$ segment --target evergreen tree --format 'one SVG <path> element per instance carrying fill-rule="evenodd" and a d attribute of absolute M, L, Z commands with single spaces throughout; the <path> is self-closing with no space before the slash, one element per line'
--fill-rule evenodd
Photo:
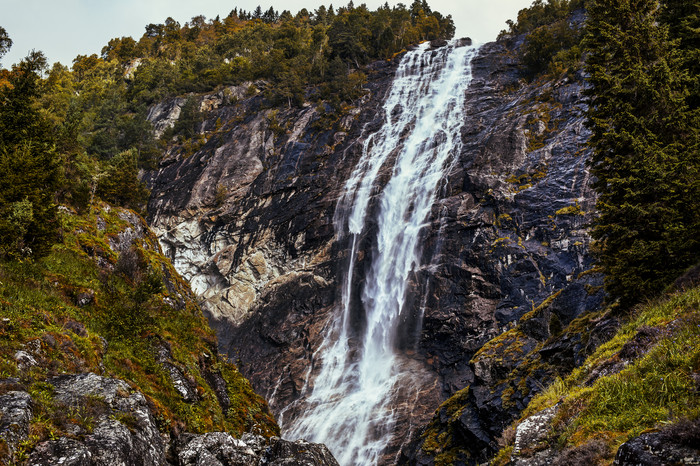
<path fill-rule="evenodd" d="M 590 142 L 593 149 L 590 168 L 596 179 L 592 187 L 599 193 L 598 208 L 599 215 L 592 229 L 599 261 L 606 276 L 605 285 L 610 298 L 626 308 L 643 299 L 657 294 L 685 269 L 699 259 L 698 218 L 700 214 L 697 186 L 698 172 L 698 153 L 690 151 L 684 129 L 688 129 L 688 108 L 685 102 L 686 91 L 666 26 L 659 23 L 658 2 L 653 0 L 593 0 L 588 3 L 587 33 L 584 42 L 588 55 L 586 67 L 590 77 L 588 124 L 593 133 Z"/>
<path fill-rule="evenodd" d="M 40 93 L 40 72 L 46 68 L 46 58 L 39 52 L 33 52 L 7 74 L 8 85 L 0 87 L 0 184 L 0 256 L 10 257 L 41 256 L 46 254 L 57 238 L 58 226 L 56 207 L 53 200 L 59 181 L 58 159 L 55 154 L 51 137 L 51 127 L 34 106 L 36 100 Z"/>
<path fill-rule="evenodd" d="M 0 58 L 2 58 L 9 50 L 12 45 L 12 41 L 4 28 L 0 26 Z"/>
<path fill-rule="evenodd" d="M 681 67 L 686 73 L 687 86 L 688 90 L 687 100 L 692 110 L 697 110 L 700 106 L 700 3 L 695 0 L 664 0 L 661 12 L 661 21 L 668 26 L 671 39 L 675 40 L 675 45 L 680 53 Z"/>

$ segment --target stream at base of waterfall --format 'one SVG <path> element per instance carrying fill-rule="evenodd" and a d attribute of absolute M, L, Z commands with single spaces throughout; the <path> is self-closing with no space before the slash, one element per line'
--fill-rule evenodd
<path fill-rule="evenodd" d="M 430 222 L 429 216 L 442 182 L 458 158 L 462 147 L 461 131 L 465 110 L 465 93 L 471 81 L 471 61 L 478 49 L 453 42 L 435 50 L 426 43 L 405 54 L 398 68 L 383 109 L 384 122 L 380 129 L 365 139 L 362 156 L 347 182 L 336 209 L 335 222 L 338 240 L 347 245 L 347 267 L 339 281 L 343 288 L 334 319 L 327 325 L 324 342 L 314 356 L 314 369 L 310 367 L 302 397 L 294 402 L 301 417 L 286 419 L 283 411 L 279 420 L 285 438 L 325 443 L 343 466 L 379 464 L 391 439 L 406 432 L 396 432 L 401 409 L 410 409 L 411 397 L 416 397 L 428 378 L 420 376 L 426 369 L 423 363 L 408 356 L 418 343 L 421 316 L 410 318 L 412 328 L 406 329 L 406 299 L 409 276 L 420 264 L 422 236 Z M 371 264 L 359 264 L 361 241 L 372 245 Z M 388 170 L 392 175 L 382 188 L 379 174 Z M 405 333 L 411 333 L 415 341 L 407 346 Z M 358 268 L 362 266 L 363 280 L 358 279 Z M 435 250 L 433 260 L 440 254 Z"/>

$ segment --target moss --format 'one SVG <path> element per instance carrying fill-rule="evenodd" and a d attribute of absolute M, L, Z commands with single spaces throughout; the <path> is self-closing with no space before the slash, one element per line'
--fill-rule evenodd
<path fill-rule="evenodd" d="M 528 116 L 525 123 L 526 133 L 528 137 L 527 151 L 532 152 L 544 147 L 546 138 L 556 129 L 558 125 L 552 121 L 551 110 L 550 104 L 546 103 L 541 103 L 534 108 Z M 539 131 L 540 124 L 544 126 L 544 130 Z"/>
<path fill-rule="evenodd" d="M 508 214 L 506 213 L 502 213 L 497 217 L 496 221 L 496 225 L 497 227 L 501 227 L 502 225 L 512 223 L 513 221 L 512 217 Z"/>
<path fill-rule="evenodd" d="M 526 173 L 518 175 L 512 175 L 506 178 L 506 182 L 516 185 L 518 185 L 511 190 L 516 193 L 520 192 L 533 186 L 546 177 L 548 169 L 547 164 L 541 164 Z"/>
<path fill-rule="evenodd" d="M 497 454 L 491 461 L 489 464 L 491 466 L 507 466 L 510 462 L 510 458 L 514 448 L 512 445 L 501 449 Z"/>
<path fill-rule="evenodd" d="M 554 434 L 559 437 L 559 448 L 574 453 L 585 450 L 595 441 L 608 460 L 621 443 L 643 432 L 682 418 L 693 420 L 700 418 L 700 401 L 697 396 L 697 385 L 692 375 L 700 373 L 700 347 L 696 344 L 700 337 L 700 287 L 682 293 L 678 293 L 666 299 L 640 307 L 611 340 L 601 346 L 578 368 L 565 378 L 556 378 L 548 388 L 533 399 L 523 413 L 521 420 L 548 407 L 561 403 L 553 422 Z M 652 348 L 643 352 L 624 366 L 620 362 L 621 351 L 641 330 L 661 336 Z M 602 314 L 574 320 L 565 332 L 577 332 Z M 599 372 L 591 384 L 591 376 L 597 369 L 615 363 L 622 369 L 615 373 Z"/>
<path fill-rule="evenodd" d="M 135 389 L 143 392 L 163 433 L 173 429 L 195 432 L 215 430 L 232 432 L 235 436 L 249 430 L 265 435 L 279 435 L 279 430 L 264 400 L 256 394 L 232 364 L 219 359 L 212 349 L 216 347 L 215 334 L 209 327 L 188 286 L 162 254 L 154 235 L 147 231 L 143 239 L 134 241 L 135 261 L 131 263 L 132 273 L 120 273 L 119 256 L 110 248 L 109 241 L 131 225 L 119 216 L 127 212 L 102 204 L 86 210 L 84 215 L 63 214 L 64 241 L 54 246 L 51 254 L 36 262 L 0 261 L 0 312 L 6 320 L 0 322 L 0 377 L 19 376 L 22 387 L 28 388 L 35 404 L 31 438 L 21 448 L 28 453 L 37 442 L 65 434 L 68 424 L 78 425 L 84 432 L 89 432 L 100 405 L 99 400 L 93 400 L 76 410 L 65 410 L 54 405 L 48 378 L 63 373 L 93 372 L 125 380 Z M 195 403 L 186 403 L 173 387 L 168 374 L 155 359 L 156 348 L 164 342 L 172 349 L 173 362 L 194 380 L 199 397 Z M 226 380 L 231 409 L 224 413 L 213 390 L 200 372 L 199 357 L 206 352 Z M 33 340 L 39 342 L 41 348 L 36 358 L 38 365 L 30 370 L 21 370 L 10 356 Z M 83 307 L 78 307 L 76 298 L 82 293 L 91 293 L 92 299 Z M 138 321 L 129 320 L 132 315 L 140 316 Z M 119 420 L 129 427 L 129 418 Z"/>
<path fill-rule="evenodd" d="M 533 310 L 523 315 L 519 320 L 519 322 L 524 322 L 538 315 L 542 311 L 548 308 L 556 298 L 560 295 L 563 290 L 560 290 L 549 296 L 544 300 L 543 300 L 541 304 L 535 308 L 533 303 Z"/>
<path fill-rule="evenodd" d="M 585 215 L 577 201 L 573 205 L 567 206 L 556 211 L 554 215 L 577 215 L 581 216 Z"/>
<path fill-rule="evenodd" d="M 463 389 L 458 391 L 451 397 L 440 405 L 433 419 L 428 425 L 421 436 L 422 443 L 421 448 L 423 451 L 433 457 L 436 465 L 449 465 L 454 464 L 461 458 L 467 458 L 468 454 L 464 451 L 463 446 L 456 441 L 455 430 L 455 426 L 467 405 L 470 392 L 469 385 Z M 441 422 L 440 418 L 447 419 L 446 425 Z"/>

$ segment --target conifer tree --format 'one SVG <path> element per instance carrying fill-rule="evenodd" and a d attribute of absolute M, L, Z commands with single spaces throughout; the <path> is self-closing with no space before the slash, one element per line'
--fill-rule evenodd
<path fill-rule="evenodd" d="M 7 74 L 8 85 L 0 87 L 0 176 L 0 257 L 43 256 L 57 238 L 58 226 L 56 208 L 53 199 L 59 180 L 58 162 L 50 135 L 51 127 L 33 105 L 40 92 L 40 77 L 38 73 L 46 67 L 46 58 L 39 52 L 33 52 Z"/>
<path fill-rule="evenodd" d="M 588 3 L 587 31 L 584 43 L 588 53 L 586 67 L 590 77 L 588 124 L 593 133 L 590 142 L 593 152 L 589 167 L 596 179 L 593 185 L 599 195 L 598 206 L 599 215 L 592 230 L 599 261 L 606 276 L 605 285 L 610 298 L 626 308 L 643 299 L 657 294 L 685 269 L 699 259 L 700 245 L 698 238 L 698 154 L 690 151 L 686 130 L 690 130 L 685 97 L 687 93 L 666 24 L 659 23 L 659 3 L 653 0 L 593 0 Z"/>

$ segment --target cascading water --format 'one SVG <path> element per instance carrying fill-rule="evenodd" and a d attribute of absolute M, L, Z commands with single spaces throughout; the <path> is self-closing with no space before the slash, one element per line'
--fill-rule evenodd
<path fill-rule="evenodd" d="M 340 240 L 348 240 L 349 261 L 336 320 L 330 324 L 324 342 L 315 355 L 319 370 L 307 385 L 300 401 L 303 405 L 298 418 L 286 420 L 280 415 L 285 437 L 305 439 L 326 444 L 342 465 L 377 464 L 393 435 L 397 420 L 396 396 L 410 384 L 411 363 L 401 353 L 397 345 L 407 291 L 409 274 L 419 266 L 421 231 L 426 224 L 440 183 L 462 149 L 460 130 L 464 117 L 465 93 L 471 80 L 470 63 L 477 49 L 473 47 L 459 47 L 455 43 L 432 51 L 427 43 L 406 54 L 399 66 L 384 108 L 384 123 L 380 130 L 366 139 L 361 159 L 347 183 L 336 212 L 336 228 Z M 367 233 L 367 214 L 376 211 L 376 238 L 372 238 L 373 252 L 360 295 L 362 303 L 353 303 L 356 271 L 361 240 Z M 392 170 L 391 178 L 379 194 L 378 179 L 383 167 Z M 373 198 L 379 203 L 371 208 Z"/>

